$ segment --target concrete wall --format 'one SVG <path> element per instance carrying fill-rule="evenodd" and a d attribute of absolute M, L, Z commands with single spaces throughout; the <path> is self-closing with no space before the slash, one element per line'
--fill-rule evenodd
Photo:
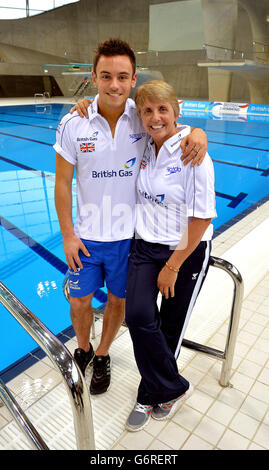
<path fill-rule="evenodd" d="M 8 45 L 21 47 L 39 54 L 49 54 L 57 59 L 59 63 L 67 61 L 92 62 L 94 52 L 98 43 L 110 37 L 120 37 L 128 41 L 135 51 L 147 51 L 149 36 L 149 5 L 156 3 L 168 3 L 173 0 L 81 0 L 77 3 L 64 6 L 36 16 L 19 20 L 0 20 L 0 42 Z M 163 77 L 175 87 L 179 96 L 183 98 L 193 98 L 208 99 L 214 87 L 215 98 L 219 100 L 226 98 L 232 101 L 249 101 L 251 88 L 245 78 L 230 72 L 223 72 L 217 77 L 215 73 L 197 66 L 198 61 L 204 59 L 205 50 L 185 51 L 165 52 L 155 56 L 150 53 L 144 56 L 137 55 L 138 61 L 143 66 L 160 71 Z M 258 38 L 266 39 L 266 27 L 258 27 L 263 17 L 267 0 L 260 0 L 254 4 L 257 11 L 262 5 L 261 14 L 254 16 L 253 9 L 249 10 L 252 0 L 218 0 L 201 0 L 205 11 L 204 20 L 204 27 L 207 41 L 225 47 L 246 48 L 247 44 L 251 44 L 256 34 Z M 64 89 L 64 94 L 68 93 L 67 79 L 57 77 L 57 81 Z M 15 64 L 15 58 L 8 54 L 8 62 Z M 24 55 L 25 63 L 31 63 L 32 57 Z M 1 60 L 1 43 L 0 45 L 0 62 Z"/>
<path fill-rule="evenodd" d="M 51 95 L 53 91 L 51 87 L 52 80 L 46 80 L 49 74 L 53 75 L 63 95 L 68 95 L 72 79 L 70 77 L 61 75 L 60 69 L 51 69 L 44 66 L 44 64 L 52 63 L 53 64 L 64 64 L 67 60 L 62 57 L 38 51 L 24 47 L 17 46 L 0 43 L 0 79 L 2 91 L 2 96 L 11 97 L 14 87 L 9 86 L 8 81 L 4 78 L 7 76 L 17 76 L 21 83 L 23 75 L 27 84 L 25 88 L 25 95 L 22 94 L 22 86 L 18 87 L 18 94 L 14 94 L 13 96 L 33 96 L 34 93 L 39 93 L 41 92 L 40 88 L 43 82 L 43 92 L 48 91 Z M 41 80 L 32 79 L 32 87 L 30 77 L 41 77 Z M 48 69 L 48 74 L 47 76 L 43 69 Z M 57 87 L 53 87 L 55 92 Z"/>
<path fill-rule="evenodd" d="M 93 52 L 99 42 L 111 37 L 120 37 L 130 42 L 136 50 L 146 50 L 148 42 L 148 10 L 149 0 L 80 0 L 80 2 L 64 6 L 33 17 L 17 20 L 0 20 L 0 42 L 13 45 L 19 45 L 37 51 L 64 57 L 75 57 L 79 60 L 84 61 L 92 60 Z"/>

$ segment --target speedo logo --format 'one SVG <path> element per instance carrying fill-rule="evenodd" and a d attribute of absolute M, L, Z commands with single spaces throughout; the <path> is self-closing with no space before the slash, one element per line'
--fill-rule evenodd
<path fill-rule="evenodd" d="M 177 166 L 170 166 L 172 167 L 167 167 L 167 174 L 166 172 L 165 176 L 168 176 L 175 173 L 180 172 L 181 172 L 181 168 Z"/>
<path fill-rule="evenodd" d="M 131 134 L 129 136 L 131 140 L 132 138 L 132 144 L 133 144 L 140 140 L 147 135 L 146 134 L 144 131 L 143 133 Z"/>
<path fill-rule="evenodd" d="M 79 281 L 80 280 L 75 281 L 69 280 L 69 288 L 75 290 L 81 290 L 81 287 L 78 285 Z"/>
<path fill-rule="evenodd" d="M 124 165 L 124 169 L 116 170 L 108 170 L 94 171 L 94 169 L 91 173 L 92 178 L 104 178 L 123 177 L 129 177 L 133 175 L 133 171 L 129 169 L 135 166 L 136 161 L 136 157 L 135 157 L 126 161 Z"/>

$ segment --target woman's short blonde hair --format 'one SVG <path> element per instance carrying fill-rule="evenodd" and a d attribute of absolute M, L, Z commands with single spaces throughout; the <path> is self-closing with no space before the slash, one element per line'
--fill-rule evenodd
<path fill-rule="evenodd" d="M 142 85 L 137 89 L 135 93 L 134 98 L 137 108 L 139 115 L 142 107 L 147 99 L 152 102 L 161 101 L 165 101 L 170 103 L 174 111 L 176 118 L 179 114 L 179 106 L 178 101 L 175 90 L 171 85 L 164 81 L 160 80 L 152 80 Z"/>

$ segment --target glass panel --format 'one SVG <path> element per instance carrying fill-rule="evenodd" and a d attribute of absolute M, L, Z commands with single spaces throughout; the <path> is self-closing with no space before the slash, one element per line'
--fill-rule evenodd
<path fill-rule="evenodd" d="M 8 19 L 15 19 L 22 18 L 26 16 L 26 11 L 25 7 L 24 9 L 2 8 L 0 5 L 0 18 L 1 20 Z"/>
<path fill-rule="evenodd" d="M 0 0 L 0 7 L 21 8 L 26 8 L 26 0 Z"/>
<path fill-rule="evenodd" d="M 160 51 L 198 50 L 202 48 L 205 41 L 204 35 L 203 18 L 202 6 L 200 0 L 190 0 L 186 1 L 179 1 L 175 2 L 150 5 L 150 25 L 149 50 Z"/>
<path fill-rule="evenodd" d="M 29 16 L 34 16 L 40 14 L 44 12 L 43 10 L 29 10 Z"/>
<path fill-rule="evenodd" d="M 54 0 L 37 0 L 39 1 L 33 0 L 29 0 L 29 9 L 36 10 L 49 10 L 54 8 Z"/>
<path fill-rule="evenodd" d="M 76 3 L 80 0 L 55 0 L 55 7 L 60 7 L 58 6 L 66 5 L 72 3 Z"/>
<path fill-rule="evenodd" d="M 0 19 L 16 19 L 26 17 L 26 0 L 0 0 Z M 80 0 L 29 0 L 29 15 L 32 16 L 40 13 L 46 11 L 65 5 L 73 3 L 76 3 Z"/>

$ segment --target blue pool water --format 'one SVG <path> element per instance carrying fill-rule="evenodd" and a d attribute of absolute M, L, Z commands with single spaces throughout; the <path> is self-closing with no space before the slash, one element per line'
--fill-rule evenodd
<path fill-rule="evenodd" d="M 62 282 L 67 268 L 64 256 L 54 200 L 55 153 L 53 147 L 57 125 L 63 115 L 69 111 L 70 105 L 49 104 L 45 106 L 22 106 L 0 107 L 0 279 L 54 334 L 58 334 L 70 326 L 69 306 L 62 293 Z M 218 218 L 214 221 L 215 233 L 221 232 L 246 211 L 254 207 L 264 198 L 268 196 L 269 180 L 269 122 L 243 122 L 225 119 L 218 120 L 190 117 L 180 118 L 180 122 L 203 128 L 207 132 L 209 143 L 209 152 L 214 163 L 216 180 L 216 199 Z M 0 371 L 2 371 L 37 347 L 36 343 L 26 333 L 6 309 L 0 305 L 1 340 L 0 345 Z M 99 290 L 94 301 L 96 307 L 105 300 L 104 290 Z M 73 204 L 75 216 L 75 181 Z"/>

